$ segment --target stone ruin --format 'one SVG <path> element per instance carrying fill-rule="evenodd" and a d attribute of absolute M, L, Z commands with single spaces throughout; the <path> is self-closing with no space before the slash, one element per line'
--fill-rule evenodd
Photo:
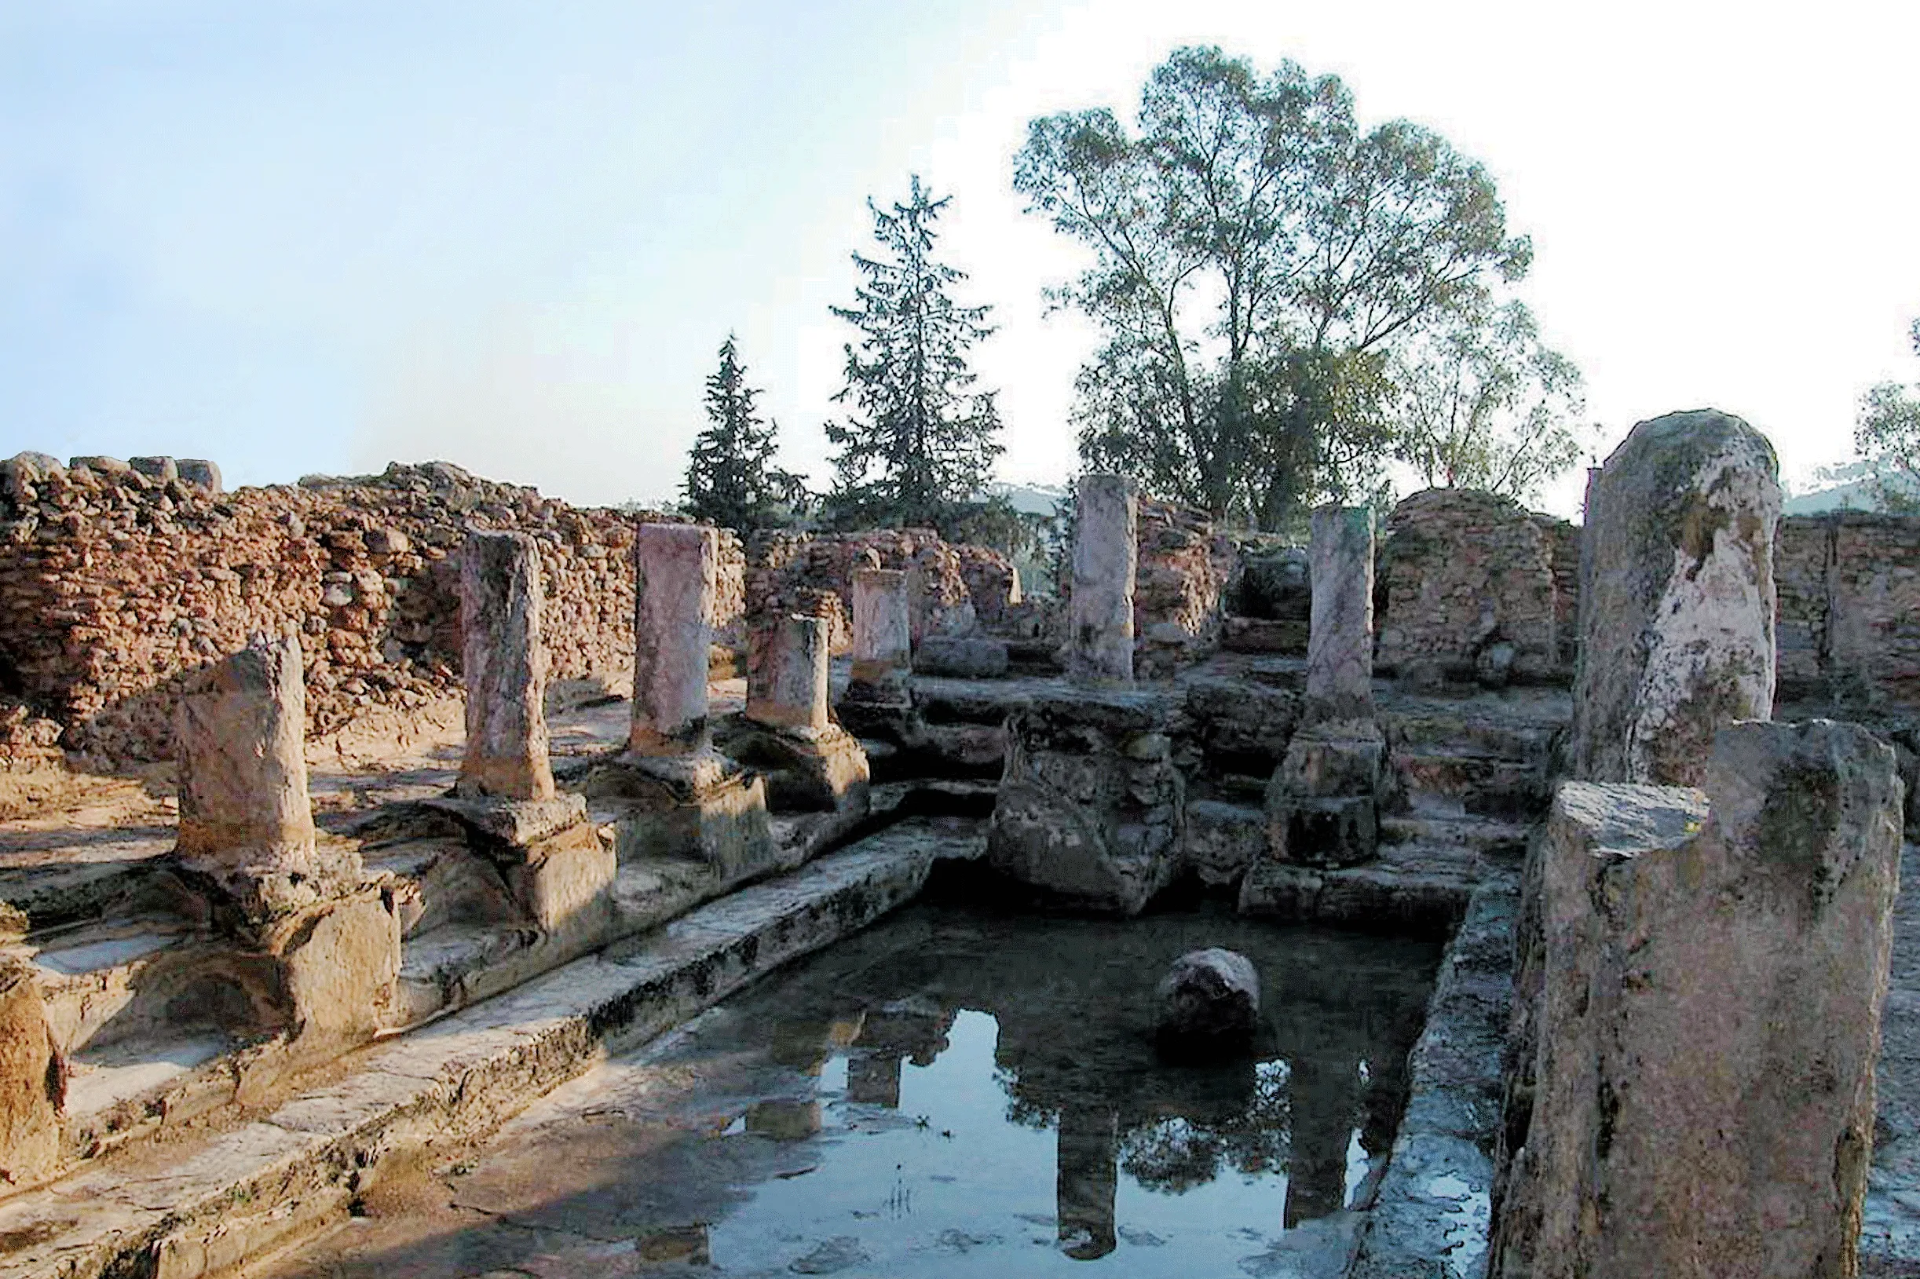
<path fill-rule="evenodd" d="M 1920 520 L 1782 517 L 1771 447 L 1737 418 L 1694 412 L 1644 422 L 1592 477 L 1582 530 L 1479 493 L 1418 493 L 1390 513 L 1323 507 L 1303 548 L 1229 537 L 1117 476 L 1084 477 L 1064 598 L 1033 594 L 1001 556 L 917 530 L 750 538 L 670 519 L 578 510 L 439 466 L 227 494 L 205 468 L 22 457 L 0 469 L 0 681 L 9 779 L 174 754 L 179 808 L 166 835 L 0 826 L 0 1019 L 0 1230 L 21 1273 L 212 1273 L 347 1212 L 385 1168 L 489 1128 L 608 1049 L 665 1031 L 775 963 L 831 941 L 918 892 L 937 865 L 990 886 L 995 900 L 1124 918 L 1198 892 L 1250 916 L 1441 939 L 1445 956 L 1413 1055 L 1381 1070 L 1407 1098 L 1385 1171 L 1347 1208 L 1341 1133 L 1304 1134 L 1286 1222 L 1346 1208 L 1357 1216 L 1348 1276 L 1412 1275 L 1445 1263 L 1498 1276 L 1685 1274 L 1701 1255 L 1751 1275 L 1842 1274 L 1920 1243 L 1914 1090 L 1892 1047 L 1920 1041 L 1903 999 L 1898 870 L 1920 712 Z M 1113 1246 L 1115 1130 L 1062 1111 L 1060 1192 L 1096 1253 Z M 76 1211 L 66 1178 L 102 1185 L 172 1141 L 217 1169 L 158 1209 L 118 1198 Z M 857 1088 L 899 1101 L 879 1016 Z"/>

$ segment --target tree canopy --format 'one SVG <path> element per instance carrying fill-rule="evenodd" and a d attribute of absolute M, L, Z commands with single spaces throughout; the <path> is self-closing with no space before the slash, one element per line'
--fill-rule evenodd
<path fill-rule="evenodd" d="M 833 313 L 859 329 L 859 342 L 846 344 L 845 386 L 834 398 L 850 409 L 843 421 L 827 423 L 827 437 L 836 447 L 836 482 L 827 502 L 839 524 L 941 525 L 985 487 L 1002 446 L 997 438 L 1001 424 L 993 391 L 977 391 L 969 359 L 974 344 L 995 331 L 986 321 L 989 307 L 957 304 L 949 290 L 966 279 L 965 273 L 936 259 L 937 219 L 952 197 L 934 198 L 915 175 L 907 200 L 883 209 L 869 200 L 879 255 L 852 255 L 862 278 L 853 307 L 832 307 Z"/>
<path fill-rule="evenodd" d="M 1034 119 L 1015 163 L 1015 185 L 1035 211 L 1092 252 L 1093 264 L 1052 299 L 1085 312 L 1104 331 L 1104 345 L 1079 375 L 1077 417 L 1083 461 L 1092 466 L 1133 471 L 1157 489 L 1222 515 L 1236 514 L 1273 529 L 1313 500 L 1351 498 L 1376 487 L 1392 449 L 1428 332 L 1496 320 L 1495 289 L 1525 276 L 1531 243 L 1509 233 L 1493 179 L 1439 135 L 1401 120 L 1362 130 L 1345 85 L 1285 61 L 1268 76 L 1214 48 L 1183 48 L 1151 73 L 1131 132 L 1105 108 Z"/>
<path fill-rule="evenodd" d="M 687 513 L 721 526 L 744 529 L 793 516 L 805 503 L 805 486 L 800 477 L 772 466 L 778 425 L 761 418 L 756 402 L 760 392 L 748 384 L 745 367 L 739 359 L 735 337 L 730 334 L 720 348 L 718 368 L 706 380 L 705 407 L 709 423 L 694 440 L 684 484 Z"/>
<path fill-rule="evenodd" d="M 1910 386 L 1889 382 L 1876 385 L 1862 396 L 1855 428 L 1855 445 L 1876 500 L 1884 510 L 1912 513 L 1920 512 L 1920 384 Z M 1920 319 L 1915 319 L 1909 331 L 1915 355 L 1920 357 Z"/>

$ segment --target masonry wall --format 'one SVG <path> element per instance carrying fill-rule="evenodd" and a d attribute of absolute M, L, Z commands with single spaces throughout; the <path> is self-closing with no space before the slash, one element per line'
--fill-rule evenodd
<path fill-rule="evenodd" d="M 1864 712 L 1920 712 L 1920 517 L 1838 511 L 1782 519 L 1775 546 L 1775 573 L 1779 605 L 1777 629 L 1779 696 L 1784 700 L 1826 701 L 1838 708 Z"/>
<path fill-rule="evenodd" d="M 1559 666 L 1560 595 L 1553 562 L 1554 544 L 1533 515 L 1510 499 L 1472 490 L 1433 489 L 1411 495 L 1397 506 L 1386 521 L 1377 570 L 1376 661 L 1383 671 L 1406 675 L 1424 667 L 1436 676 L 1471 679 L 1478 655 L 1496 643 L 1514 646 L 1513 672 L 1536 679 L 1550 676 Z"/>
<path fill-rule="evenodd" d="M 451 465 L 392 466 L 382 476 L 220 492 L 199 484 L 149 477 L 102 460 L 93 467 L 53 468 L 29 459 L 0 465 L 0 697 L 0 731 L 15 719 L 14 736 L 60 726 L 59 746 L 103 763 L 164 759 L 171 755 L 173 710 L 182 676 L 243 645 L 251 634 L 298 632 L 305 657 L 310 737 L 335 732 L 378 708 L 407 713 L 460 690 L 457 551 L 469 527 L 518 529 L 541 543 L 547 597 L 545 630 L 555 677 L 629 683 L 632 669 L 632 524 L 650 516 L 575 507 L 525 488 L 480 480 Z M 729 533 L 723 539 L 722 624 L 736 630 L 744 599 L 741 549 Z"/>
<path fill-rule="evenodd" d="M 882 529 L 840 534 L 823 534 L 766 530 L 753 535 L 747 556 L 746 605 L 749 615 L 762 616 L 778 612 L 801 612 L 828 620 L 833 653 L 845 653 L 851 646 L 851 586 L 853 571 L 868 567 L 903 570 L 909 574 L 914 643 L 926 635 L 966 635 L 987 619 L 1001 619 L 1018 600 L 1017 576 L 1009 559 L 990 548 L 947 543 L 933 529 Z"/>

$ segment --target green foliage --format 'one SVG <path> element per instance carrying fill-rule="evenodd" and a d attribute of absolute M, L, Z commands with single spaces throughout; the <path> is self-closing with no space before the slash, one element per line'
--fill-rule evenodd
<path fill-rule="evenodd" d="M 776 445 L 777 425 L 760 417 L 756 402 L 761 391 L 747 384 L 745 366 L 739 361 L 735 338 L 730 334 L 719 350 L 719 365 L 706 381 L 705 406 L 710 424 L 699 433 L 692 447 L 684 488 L 686 513 L 719 526 L 745 530 L 764 525 L 790 522 L 804 513 L 808 500 L 803 478 L 772 466 Z"/>
<path fill-rule="evenodd" d="M 1496 309 L 1461 312 L 1449 323 L 1430 328 L 1396 352 L 1398 405 L 1394 451 L 1432 486 L 1481 489 L 1524 501 L 1578 460 L 1589 431 L 1580 420 L 1584 410 L 1581 374 L 1569 360 L 1541 344 L 1533 316 L 1520 302 L 1510 302 Z"/>
<path fill-rule="evenodd" d="M 961 514 L 989 480 L 992 463 L 1004 447 L 996 439 L 1001 425 L 993 393 L 972 390 L 977 379 L 968 362 L 972 345 L 994 332 L 986 322 L 989 307 L 957 305 L 948 290 L 967 275 L 935 259 L 936 221 L 951 198 L 934 199 L 915 176 L 908 200 L 883 211 L 869 199 L 880 256 L 852 256 L 863 278 L 854 306 L 831 310 L 860 330 L 859 345 L 846 345 L 846 385 L 834 399 L 851 405 L 845 420 L 826 424 L 828 439 L 837 446 L 835 487 L 827 499 L 833 521 L 843 527 L 882 525 L 945 527 Z"/>
<path fill-rule="evenodd" d="M 1920 513 L 1920 385 L 1908 386 L 1892 382 L 1876 385 L 1862 396 L 1855 428 L 1855 449 L 1867 473 L 1870 488 L 1882 509 L 1905 513 Z M 1920 319 L 1915 320 L 1910 331 L 1915 354 L 1920 356 Z"/>
<path fill-rule="evenodd" d="M 1532 255 L 1527 240 L 1509 236 L 1492 178 L 1436 134 L 1401 120 L 1361 131 L 1348 90 L 1335 76 L 1311 77 L 1289 61 L 1267 76 L 1213 48 L 1177 49 L 1146 84 L 1134 133 L 1103 108 L 1036 119 L 1016 160 L 1015 186 L 1056 229 L 1092 250 L 1094 265 L 1051 298 L 1088 314 L 1105 332 L 1105 344 L 1079 377 L 1077 411 L 1083 459 L 1091 466 L 1129 471 L 1168 496 L 1274 529 L 1317 500 L 1353 498 L 1378 489 L 1393 437 L 1398 347 L 1432 324 L 1485 311 L 1492 287 L 1524 277 Z"/>

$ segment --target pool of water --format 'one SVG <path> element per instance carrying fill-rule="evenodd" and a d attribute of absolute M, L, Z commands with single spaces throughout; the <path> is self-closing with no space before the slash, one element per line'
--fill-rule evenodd
<path fill-rule="evenodd" d="M 294 1267 L 340 1275 L 604 1275 L 692 1269 L 735 1275 L 843 1274 L 849 1276 L 1181 1275 L 1334 1276 L 1344 1267 L 1360 1202 L 1383 1163 L 1404 1099 L 1405 1057 L 1418 1031 L 1440 948 L 1432 944 L 1250 922 L 1221 911 L 1161 915 L 1123 922 L 997 916 L 956 907 L 918 905 L 739 994 L 642 1052 L 607 1063 L 535 1105 L 444 1181 L 447 1202 L 409 1209 L 421 1224 L 407 1240 L 376 1224 Z M 1175 956 L 1202 945 L 1226 945 L 1252 958 L 1262 978 L 1265 1026 L 1251 1058 L 1207 1068 L 1163 1066 L 1152 1049 L 1152 989 Z"/>

